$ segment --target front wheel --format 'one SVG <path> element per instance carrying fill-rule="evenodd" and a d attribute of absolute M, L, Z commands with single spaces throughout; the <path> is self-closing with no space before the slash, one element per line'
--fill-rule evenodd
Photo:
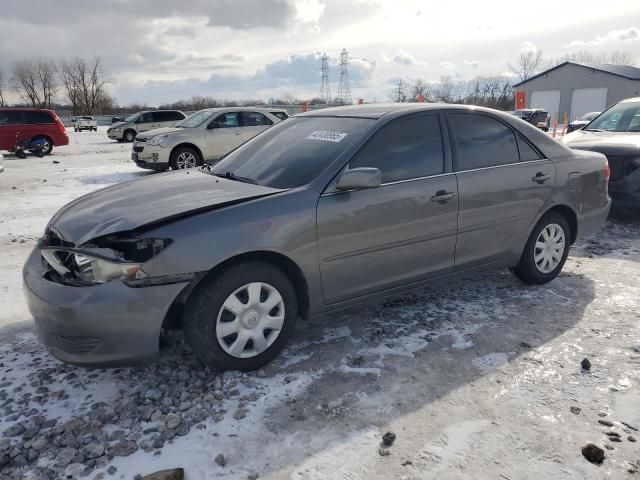
<path fill-rule="evenodd" d="M 259 368 L 272 360 L 281 351 L 294 329 L 298 313 L 296 295 L 290 280 L 281 270 L 270 264 L 262 262 L 249 262 L 235 265 L 214 276 L 204 280 L 193 293 L 188 302 L 183 319 L 185 336 L 199 361 L 219 370 L 238 370 L 247 371 Z"/>
<path fill-rule="evenodd" d="M 561 271 L 566 261 L 570 246 L 571 229 L 567 220 L 562 214 L 556 212 L 549 212 L 542 217 L 533 230 L 528 240 L 519 263 L 512 271 L 516 277 L 528 284 L 545 284 L 554 279 Z"/>
<path fill-rule="evenodd" d="M 133 142 L 136 136 L 136 132 L 133 130 L 126 130 L 123 135 L 123 141 L 129 143 Z"/>
<path fill-rule="evenodd" d="M 172 153 L 170 161 L 170 165 L 173 170 L 186 169 L 190 168 L 194 168 L 201 165 L 202 161 L 199 154 L 193 148 L 187 147 L 179 147 Z"/>

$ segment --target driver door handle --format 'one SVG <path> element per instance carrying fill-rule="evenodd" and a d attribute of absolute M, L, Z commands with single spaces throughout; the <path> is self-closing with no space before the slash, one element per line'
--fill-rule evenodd
<path fill-rule="evenodd" d="M 550 179 L 551 179 L 551 175 L 542 173 L 543 172 L 539 172 L 532 178 L 532 182 L 538 183 L 541 184 L 545 182 Z"/>
<path fill-rule="evenodd" d="M 452 192 L 448 192 L 444 190 L 439 190 L 435 195 L 430 198 L 431 202 L 436 202 L 442 204 L 446 203 L 448 201 L 453 199 L 456 195 Z"/>

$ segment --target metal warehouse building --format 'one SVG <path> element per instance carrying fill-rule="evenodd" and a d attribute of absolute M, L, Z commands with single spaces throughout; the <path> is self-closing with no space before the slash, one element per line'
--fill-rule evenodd
<path fill-rule="evenodd" d="M 548 111 L 552 119 L 557 112 L 559 121 L 561 123 L 566 112 L 571 120 L 593 111 L 600 111 L 625 98 L 640 96 L 640 68 L 628 66 L 613 65 L 580 64 L 572 62 L 565 62 L 513 86 L 520 98 L 518 108 L 541 108 Z"/>

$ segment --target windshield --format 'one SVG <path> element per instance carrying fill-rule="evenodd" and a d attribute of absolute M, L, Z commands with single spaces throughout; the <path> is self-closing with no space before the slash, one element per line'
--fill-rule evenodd
<path fill-rule="evenodd" d="M 340 154 L 353 145 L 363 132 L 374 122 L 370 119 L 323 117 L 299 117 L 290 119 L 270 128 L 230 154 L 212 168 L 212 172 L 217 175 L 229 175 L 251 180 L 260 185 L 276 188 L 295 188 L 309 183 L 335 160 Z"/>
<path fill-rule="evenodd" d="M 142 113 L 137 113 L 133 114 L 128 117 L 126 117 L 124 121 L 127 122 L 132 122 L 136 120 L 141 114 Z"/>
<path fill-rule="evenodd" d="M 600 114 L 600 112 L 591 112 L 584 115 L 579 119 L 582 121 L 590 121 L 592 120 Z"/>
<path fill-rule="evenodd" d="M 191 115 L 176 124 L 176 127 L 183 128 L 193 128 L 197 127 L 201 125 L 214 115 L 216 112 L 208 110 L 202 110 Z"/>
<path fill-rule="evenodd" d="M 602 131 L 625 132 L 640 132 L 640 102 L 626 102 L 624 103 L 619 103 L 604 112 L 585 127 L 585 131 Z"/>

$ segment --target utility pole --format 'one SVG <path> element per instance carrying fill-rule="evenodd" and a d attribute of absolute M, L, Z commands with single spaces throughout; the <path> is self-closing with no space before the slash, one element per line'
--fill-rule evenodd
<path fill-rule="evenodd" d="M 403 102 L 406 100 L 405 95 L 404 89 L 405 89 L 403 85 L 402 79 L 399 79 L 397 86 L 396 97 L 396 102 Z"/>
<path fill-rule="evenodd" d="M 326 53 L 324 53 L 321 58 L 321 70 L 322 74 L 321 79 L 321 84 L 319 97 L 322 103 L 328 104 L 332 101 L 330 84 L 328 74 L 328 57 Z"/>
<path fill-rule="evenodd" d="M 343 49 L 340 55 L 340 77 L 338 91 L 338 99 L 339 103 L 344 104 L 352 104 L 352 98 L 349 79 L 349 70 L 348 72 L 349 60 L 348 51 L 345 49 Z"/>

